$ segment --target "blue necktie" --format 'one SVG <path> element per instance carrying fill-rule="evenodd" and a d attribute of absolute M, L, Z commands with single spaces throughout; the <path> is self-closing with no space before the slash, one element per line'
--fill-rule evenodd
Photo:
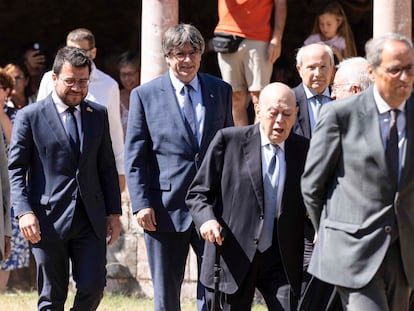
<path fill-rule="evenodd" d="M 259 252 L 264 252 L 266 250 L 272 245 L 273 233 L 277 204 L 277 193 L 279 173 L 280 168 L 279 161 L 277 154 L 280 148 L 277 146 L 270 145 L 274 153 L 270 161 L 263 181 L 265 210 L 264 211 L 264 220 L 263 227 L 259 241 L 258 248 Z"/>
<path fill-rule="evenodd" d="M 191 100 L 190 93 L 192 86 L 188 84 L 187 84 L 183 87 L 184 93 L 184 102 L 183 100 L 184 112 L 185 118 L 188 123 L 193 134 L 197 137 L 196 122 L 195 111 L 194 113 L 193 105 Z"/>
<path fill-rule="evenodd" d="M 68 115 L 67 113 L 66 126 L 67 132 L 72 150 L 76 158 L 77 159 L 78 159 L 80 151 L 80 143 L 79 136 L 76 119 L 74 112 L 77 109 L 74 107 L 67 108 Z"/>

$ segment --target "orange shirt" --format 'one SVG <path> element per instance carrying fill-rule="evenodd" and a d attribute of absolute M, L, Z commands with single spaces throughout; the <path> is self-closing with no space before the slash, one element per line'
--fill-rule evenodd
<path fill-rule="evenodd" d="M 271 17 L 273 10 L 274 0 L 218 0 L 218 7 L 219 21 L 214 31 L 227 33 L 250 39 L 269 42 L 270 41 L 273 30 L 270 24 Z"/>

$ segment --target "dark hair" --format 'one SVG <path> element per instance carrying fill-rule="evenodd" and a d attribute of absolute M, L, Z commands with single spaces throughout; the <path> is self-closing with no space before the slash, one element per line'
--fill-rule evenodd
<path fill-rule="evenodd" d="M 125 66 L 130 65 L 139 70 L 141 66 L 139 53 L 135 51 L 129 50 L 127 51 L 126 51 L 119 56 L 118 65 L 118 69 L 119 69 Z"/>
<path fill-rule="evenodd" d="M 162 47 L 164 56 L 170 55 L 173 50 L 178 48 L 182 48 L 188 43 L 193 47 L 196 52 L 203 53 L 205 48 L 205 43 L 203 38 L 201 34 L 197 28 L 191 25 L 182 23 L 168 29 L 164 35 L 162 43 Z"/>
<path fill-rule="evenodd" d="M 83 50 L 75 47 L 64 47 L 59 49 L 56 55 L 53 66 L 53 72 L 58 76 L 62 69 L 63 63 L 67 62 L 74 67 L 88 67 L 89 73 L 91 72 L 91 61 L 90 59 Z"/>

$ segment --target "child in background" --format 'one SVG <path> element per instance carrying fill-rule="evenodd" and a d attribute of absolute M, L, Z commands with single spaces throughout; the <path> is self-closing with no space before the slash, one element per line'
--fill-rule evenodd
<path fill-rule="evenodd" d="M 337 59 L 336 61 L 339 62 L 344 58 L 356 56 L 356 49 L 352 31 L 350 28 L 346 15 L 341 5 L 337 2 L 331 2 L 319 13 L 315 20 L 312 32 L 312 34 L 305 40 L 304 45 L 320 42 L 323 42 L 332 48 Z"/>

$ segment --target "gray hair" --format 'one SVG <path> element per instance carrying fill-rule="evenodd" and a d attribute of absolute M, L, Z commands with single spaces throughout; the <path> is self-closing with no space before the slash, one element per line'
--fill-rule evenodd
<path fill-rule="evenodd" d="M 162 45 L 164 56 L 168 56 L 175 49 L 179 48 L 183 48 L 186 44 L 190 44 L 196 52 L 203 53 L 205 48 L 205 42 L 201 34 L 197 28 L 191 25 L 182 23 L 168 29 L 165 33 L 163 38 Z"/>
<path fill-rule="evenodd" d="M 405 36 L 395 33 L 389 32 L 391 33 L 386 33 L 382 35 L 371 39 L 367 42 L 365 46 L 366 58 L 370 65 L 375 69 L 382 63 L 382 54 L 384 47 L 388 42 L 393 41 L 399 41 L 404 43 L 413 50 L 413 45 L 411 41 Z"/>
<path fill-rule="evenodd" d="M 331 63 L 331 65 L 334 65 L 335 63 L 333 50 L 326 44 L 322 42 L 317 42 L 319 43 L 314 43 L 309 45 L 303 46 L 298 50 L 296 57 L 296 64 L 300 66 L 302 66 L 303 55 L 305 54 L 307 49 L 312 46 L 318 45 L 323 46 L 329 56 Z"/>
<path fill-rule="evenodd" d="M 362 91 L 368 88 L 372 82 L 369 77 L 368 68 L 369 63 L 365 58 L 361 57 L 353 57 L 344 60 L 339 63 L 336 74 L 340 73 L 342 77 L 349 83 L 358 85 Z"/>

